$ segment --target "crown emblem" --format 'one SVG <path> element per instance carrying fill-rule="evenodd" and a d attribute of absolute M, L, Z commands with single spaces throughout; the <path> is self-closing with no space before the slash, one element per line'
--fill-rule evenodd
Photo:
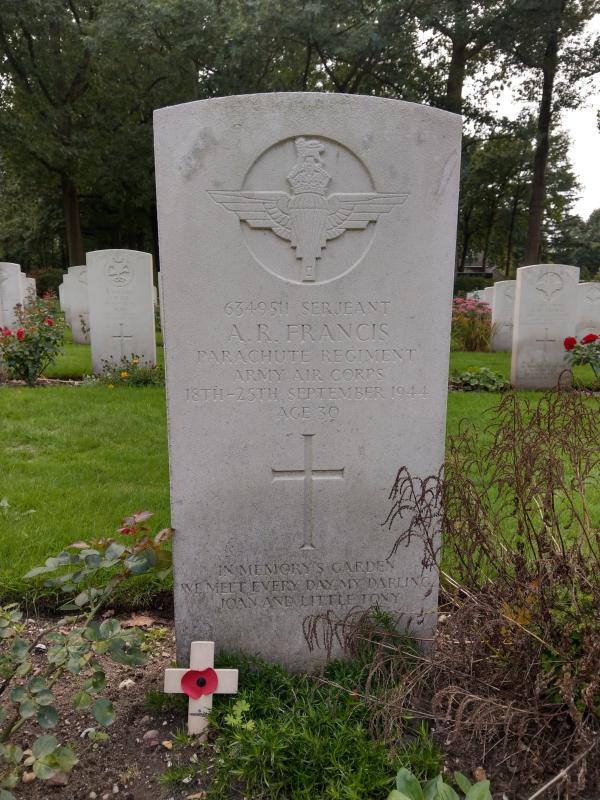
<path fill-rule="evenodd" d="M 323 157 L 327 146 L 317 139 L 298 137 L 294 141 L 298 158 L 286 178 L 292 190 L 292 195 L 279 191 L 208 191 L 213 200 L 223 206 L 252 228 L 269 229 L 280 238 L 289 241 L 302 265 L 302 282 L 316 282 L 316 263 L 330 240 L 340 237 L 349 230 L 365 230 L 370 223 L 376 223 L 380 215 L 389 213 L 395 206 L 404 203 L 409 194 L 359 193 L 333 193 L 326 196 L 327 188 L 333 177 L 325 169 Z"/>

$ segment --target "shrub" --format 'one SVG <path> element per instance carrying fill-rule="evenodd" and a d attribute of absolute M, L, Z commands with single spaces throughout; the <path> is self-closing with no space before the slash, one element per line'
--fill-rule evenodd
<path fill-rule="evenodd" d="M 510 386 L 510 382 L 506 380 L 503 376 L 487 368 L 483 367 L 477 370 L 467 371 L 452 376 L 450 380 L 451 387 L 458 390 L 469 391 L 479 391 L 498 392 L 507 390 Z"/>
<path fill-rule="evenodd" d="M 170 554 L 163 548 L 171 533 L 170 528 L 161 531 L 151 538 L 144 524 L 152 515 L 141 511 L 125 520 L 118 533 L 129 538 L 126 544 L 112 538 L 73 544 L 40 567 L 31 570 L 26 577 L 31 578 L 44 574 L 54 576 L 46 579 L 46 585 L 59 587 L 66 597 L 63 609 L 74 614 L 48 626 L 32 641 L 27 640 L 22 614 L 15 605 L 0 607 L 0 800 L 15 800 L 11 789 L 35 779 L 46 780 L 69 773 L 78 762 L 75 752 L 59 743 L 58 737 L 46 732 L 59 725 L 59 712 L 54 706 L 56 694 L 62 690 L 61 682 L 68 674 L 80 677 L 80 685 L 70 698 L 75 710 L 89 710 L 99 725 L 108 726 L 116 719 L 112 703 L 102 695 L 106 679 L 100 656 L 107 656 L 116 663 L 128 666 L 141 666 L 146 659 L 141 649 L 142 634 L 134 629 L 123 630 L 116 619 L 98 620 L 100 610 L 113 595 L 115 588 L 131 577 L 152 571 L 163 578 L 170 569 Z M 18 732 L 25 723 L 36 723 L 42 732 L 24 752 L 17 739 Z M 39 646 L 45 641 L 42 657 Z"/>
<path fill-rule="evenodd" d="M 164 369 L 158 365 L 150 365 L 146 363 L 137 355 L 132 355 L 131 358 L 123 357 L 118 364 L 113 361 L 104 360 L 102 372 L 95 378 L 101 383 L 113 386 L 121 385 L 136 386 L 155 386 L 164 384 Z"/>
<path fill-rule="evenodd" d="M 456 296 L 453 301 L 452 324 L 452 348 L 472 352 L 489 350 L 492 332 L 491 317 L 491 309 L 488 303 L 477 300 L 467 300 Z"/>
<path fill-rule="evenodd" d="M 590 366 L 597 382 L 600 378 L 600 337 L 596 334 L 592 333 L 588 333 L 577 342 L 576 337 L 567 337 L 564 341 L 565 353 L 565 357 L 570 366 L 581 365 L 586 365 Z"/>
<path fill-rule="evenodd" d="M 12 329 L 5 327 L 0 330 L 0 357 L 10 378 L 24 381 L 32 387 L 46 368 L 55 361 L 60 352 L 64 337 L 64 324 L 60 315 L 56 313 L 55 297 L 47 295 L 43 298 L 36 298 L 24 307 L 16 306 L 18 324 Z"/>
<path fill-rule="evenodd" d="M 396 778 L 396 787 L 389 795 L 387 800 L 460 800 L 459 796 L 451 786 L 444 781 L 441 775 L 431 779 L 422 787 L 416 777 L 407 768 L 401 768 L 398 772 Z M 484 779 L 473 784 L 461 772 L 454 772 L 454 782 L 464 794 L 464 800 L 493 800 L 490 791 L 490 782 Z"/>

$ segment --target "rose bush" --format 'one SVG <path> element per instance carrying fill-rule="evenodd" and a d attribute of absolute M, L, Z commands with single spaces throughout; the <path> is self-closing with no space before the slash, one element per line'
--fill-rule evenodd
<path fill-rule="evenodd" d="M 31 386 L 35 384 L 45 369 L 54 362 L 60 352 L 64 337 L 64 325 L 60 316 L 55 313 L 56 303 L 53 295 L 48 294 L 41 298 L 33 298 L 26 306 L 16 306 L 17 325 L 12 329 L 7 327 L 0 329 L 0 359 L 9 378 L 24 381 Z"/>
<path fill-rule="evenodd" d="M 452 322 L 452 345 L 453 349 L 472 352 L 489 350 L 492 332 L 491 311 L 489 304 L 478 300 L 469 300 L 456 296 L 453 301 Z"/>
<path fill-rule="evenodd" d="M 581 338 L 579 343 L 575 337 L 567 337 L 564 339 L 565 357 L 571 366 L 580 365 L 589 365 L 592 369 L 596 380 L 600 380 L 600 338 L 597 334 L 590 332 Z"/>

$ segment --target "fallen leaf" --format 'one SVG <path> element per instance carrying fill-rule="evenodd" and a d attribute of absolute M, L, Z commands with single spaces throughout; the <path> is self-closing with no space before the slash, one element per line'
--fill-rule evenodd
<path fill-rule="evenodd" d="M 167 749 L 170 750 L 173 748 L 173 744 L 172 741 L 168 740 L 165 740 L 161 742 L 162 746 Z"/>
<path fill-rule="evenodd" d="M 121 622 L 121 628 L 140 627 L 149 627 L 155 624 L 156 620 L 154 618 L 147 615 L 139 614 L 133 614 L 132 616 L 125 620 Z"/>
<path fill-rule="evenodd" d="M 186 796 L 186 800 L 204 800 L 205 797 L 206 799 L 206 794 L 205 790 L 200 792 L 189 795 Z"/>

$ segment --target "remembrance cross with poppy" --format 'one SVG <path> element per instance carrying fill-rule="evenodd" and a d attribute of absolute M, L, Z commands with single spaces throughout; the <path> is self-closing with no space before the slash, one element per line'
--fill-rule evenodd
<path fill-rule="evenodd" d="M 204 732 L 208 724 L 206 718 L 212 707 L 212 694 L 233 694 L 238 692 L 238 669 L 214 669 L 214 642 L 208 641 L 196 641 L 191 643 L 190 662 L 190 669 L 169 668 L 165 670 L 164 693 L 186 693 L 189 699 L 188 714 L 188 732 L 192 734 L 199 734 Z"/>

